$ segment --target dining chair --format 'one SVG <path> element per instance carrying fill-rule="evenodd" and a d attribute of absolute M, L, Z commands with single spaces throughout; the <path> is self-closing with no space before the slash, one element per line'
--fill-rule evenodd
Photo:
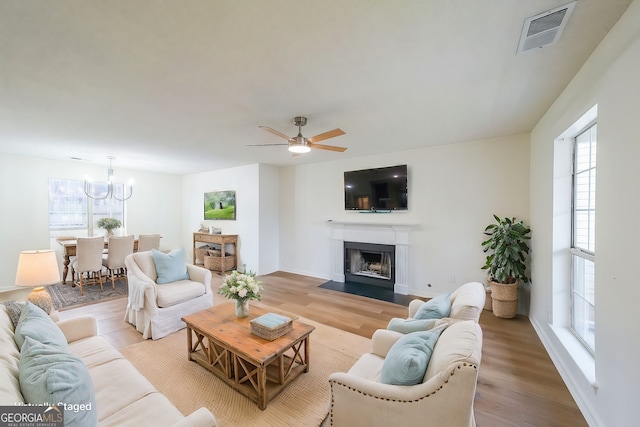
<path fill-rule="evenodd" d="M 157 234 L 153 234 L 145 235 L 142 234 L 138 236 L 138 247 L 137 251 L 140 252 L 145 251 L 149 251 L 153 249 L 159 250 L 160 244 L 161 235 Z"/>
<path fill-rule="evenodd" d="M 73 286 L 79 286 L 81 297 L 83 294 L 83 286 L 86 285 L 99 283 L 101 291 L 103 290 L 102 266 L 102 258 L 104 246 L 104 237 L 101 236 L 86 238 L 77 238 L 76 257 L 72 264 L 72 274 L 74 278 Z"/>
<path fill-rule="evenodd" d="M 127 255 L 133 253 L 134 245 L 134 238 L 133 234 L 128 236 L 110 236 L 108 242 L 108 253 L 102 256 L 102 265 L 107 268 L 112 284 L 112 288 L 115 289 L 115 282 L 116 278 L 123 278 L 127 281 L 125 261 L 124 261 Z"/>

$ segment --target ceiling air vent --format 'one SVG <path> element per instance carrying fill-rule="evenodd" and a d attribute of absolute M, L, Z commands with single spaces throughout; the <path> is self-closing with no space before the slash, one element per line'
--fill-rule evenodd
<path fill-rule="evenodd" d="M 517 54 L 546 46 L 556 43 L 564 29 L 577 1 L 574 1 L 565 5 L 526 19 L 524 23 L 523 28 L 518 47 Z"/>

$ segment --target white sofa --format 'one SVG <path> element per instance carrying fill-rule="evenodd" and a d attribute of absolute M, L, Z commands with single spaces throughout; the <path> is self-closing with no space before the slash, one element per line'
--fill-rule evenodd
<path fill-rule="evenodd" d="M 158 276 L 151 250 L 131 254 L 125 258 L 129 291 L 127 308 L 125 314 L 125 320 L 134 325 L 138 331 L 142 333 L 144 338 L 158 339 L 184 328 L 185 324 L 181 319 L 185 316 L 211 307 L 213 303 L 213 294 L 211 288 L 211 273 L 207 268 L 186 264 L 189 279 L 158 285 L 156 281 Z"/>
<path fill-rule="evenodd" d="M 482 346 L 482 332 L 477 322 L 467 321 L 453 321 L 442 333 L 436 343 L 422 383 L 410 386 L 385 384 L 380 382 L 382 368 L 386 355 L 397 340 L 405 336 L 398 332 L 382 329 L 375 332 L 372 338 L 372 352 L 362 355 L 348 372 L 331 373 L 329 380 L 331 391 L 331 404 L 329 416 L 323 425 L 338 427 L 412 426 L 455 427 L 472 427 L 476 425 L 473 410 Z"/>
<path fill-rule="evenodd" d="M 462 320 L 471 320 L 478 322 L 484 307 L 486 296 L 486 292 L 484 286 L 478 282 L 470 282 L 462 285 L 450 294 L 451 306 L 451 311 L 448 317 L 453 319 Z M 424 301 L 420 299 L 415 299 L 410 302 L 408 309 L 408 317 L 412 319 Z"/>
<path fill-rule="evenodd" d="M 68 341 L 69 352 L 82 360 L 88 369 L 95 394 L 95 398 L 98 422 L 100 427 L 113 426 L 121 427 L 132 426 L 217 426 L 216 420 L 209 410 L 203 407 L 195 411 L 186 417 L 140 373 L 112 346 L 102 337 L 96 335 L 97 326 L 94 317 L 84 316 L 56 323 Z M 0 303 L 0 405 L 11 406 L 25 402 L 21 388 L 19 377 L 19 367 L 21 352 L 14 338 L 15 328 L 4 305 Z"/>

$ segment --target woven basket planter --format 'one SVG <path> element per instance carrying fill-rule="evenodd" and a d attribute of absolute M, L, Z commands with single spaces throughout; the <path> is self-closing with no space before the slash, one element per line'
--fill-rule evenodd
<path fill-rule="evenodd" d="M 503 284 L 491 281 L 489 283 L 491 288 L 492 310 L 495 316 L 501 318 L 511 318 L 516 317 L 518 305 L 518 283 L 510 284 Z"/>
<path fill-rule="evenodd" d="M 483 309 L 488 311 L 492 311 L 492 301 L 491 292 L 490 288 L 486 288 L 485 292 L 486 292 L 485 304 L 484 305 Z"/>
<path fill-rule="evenodd" d="M 204 266 L 208 269 L 214 271 L 222 272 L 230 270 L 235 267 L 234 258 L 233 256 L 218 257 L 214 256 L 204 256 Z"/>

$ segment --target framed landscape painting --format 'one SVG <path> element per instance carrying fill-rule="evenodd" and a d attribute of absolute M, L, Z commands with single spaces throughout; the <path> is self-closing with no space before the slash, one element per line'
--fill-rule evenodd
<path fill-rule="evenodd" d="M 204 193 L 204 220 L 236 220 L 236 213 L 235 209 L 236 205 L 235 191 L 218 191 L 214 192 L 210 192 Z"/>

